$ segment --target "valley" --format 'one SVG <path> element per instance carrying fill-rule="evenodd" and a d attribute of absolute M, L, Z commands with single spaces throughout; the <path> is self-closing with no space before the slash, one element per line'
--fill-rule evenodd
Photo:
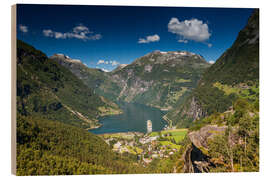
<path fill-rule="evenodd" d="M 114 151 L 121 154 L 126 153 L 134 154 L 137 158 L 137 162 L 145 166 L 152 162 L 154 160 L 160 160 L 168 158 L 180 150 L 182 141 L 185 137 L 187 133 L 188 129 L 174 129 L 172 130 L 165 130 L 146 134 L 137 132 L 117 133 L 108 134 L 104 134 L 100 135 L 105 141 L 112 149 Z"/>
<path fill-rule="evenodd" d="M 145 133 L 147 132 L 146 125 L 146 121 L 151 119 L 153 126 L 152 125 L 153 131 L 158 131 L 163 130 L 166 125 L 169 124 L 161 117 L 167 112 L 161 111 L 159 109 L 136 103 L 118 102 L 118 105 L 122 110 L 124 112 L 118 115 L 109 115 L 102 117 L 99 118 L 99 122 L 103 125 L 99 128 L 98 128 L 90 130 L 88 131 L 97 134 L 115 133 L 122 132 L 138 132 Z"/>
<path fill-rule="evenodd" d="M 207 62 L 203 56 L 185 50 L 167 51 L 152 51 L 136 59 L 129 64 L 121 64 L 112 71 L 106 72 L 101 69 L 88 67 L 80 60 L 72 59 L 64 54 L 55 54 L 49 57 L 41 51 L 21 40 L 17 40 L 17 155 L 17 175 L 28 175 L 105 174 L 178 173 L 226 172 L 259 172 L 259 30 L 259 11 L 255 10 L 250 17 L 246 25 L 239 33 L 232 46 L 221 55 L 213 65 Z"/>

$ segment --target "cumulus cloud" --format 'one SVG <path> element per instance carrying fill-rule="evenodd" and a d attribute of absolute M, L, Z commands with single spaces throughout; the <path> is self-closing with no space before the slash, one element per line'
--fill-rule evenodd
<path fill-rule="evenodd" d="M 120 63 L 114 60 L 109 62 L 111 63 L 110 64 L 113 66 L 119 65 Z"/>
<path fill-rule="evenodd" d="M 96 63 L 99 64 L 104 64 L 106 62 L 104 60 L 100 60 Z"/>
<path fill-rule="evenodd" d="M 51 30 L 43 30 L 43 32 L 44 36 L 51 37 L 55 36 L 54 35 L 54 32 Z"/>
<path fill-rule="evenodd" d="M 96 63 L 99 64 L 104 64 L 114 66 L 121 64 L 120 63 L 114 60 L 107 61 L 103 60 L 100 60 Z"/>
<path fill-rule="evenodd" d="M 156 42 L 160 40 L 160 39 L 159 35 L 155 34 L 156 35 L 152 35 L 145 37 L 147 38 L 139 38 L 138 43 L 145 43 Z"/>
<path fill-rule="evenodd" d="M 88 27 L 87 27 L 83 25 L 78 25 L 73 28 L 72 31 L 68 32 L 57 32 L 50 29 L 44 29 L 43 31 L 43 35 L 47 37 L 50 37 L 58 39 L 63 39 L 74 38 L 82 40 L 98 40 L 102 38 L 101 34 L 94 34 L 93 32 L 89 31 Z"/>
<path fill-rule="evenodd" d="M 209 31 L 208 26 L 205 22 L 204 24 L 203 21 L 197 19 L 193 19 L 189 20 L 180 21 L 176 18 L 174 17 L 169 21 L 168 26 L 168 31 L 179 36 L 179 38 L 178 42 L 188 43 L 188 40 L 192 40 L 198 42 L 204 42 L 210 38 L 211 34 Z"/>
<path fill-rule="evenodd" d="M 179 39 L 178 42 L 183 43 L 188 43 L 188 41 L 183 39 Z"/>
<path fill-rule="evenodd" d="M 19 25 L 19 30 L 23 32 L 23 33 L 27 33 L 28 31 L 28 27 L 24 25 Z"/>
<path fill-rule="evenodd" d="M 211 60 L 207 62 L 211 63 L 209 64 L 214 64 L 216 62 L 212 60 Z"/>

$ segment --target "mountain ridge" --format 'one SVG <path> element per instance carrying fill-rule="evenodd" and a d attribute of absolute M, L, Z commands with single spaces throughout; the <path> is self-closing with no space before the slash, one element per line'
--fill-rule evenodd
<path fill-rule="evenodd" d="M 158 51 L 153 51 L 135 60 L 131 63 L 126 65 L 119 65 L 117 68 L 110 72 L 101 72 L 96 69 L 88 68 L 82 65 L 76 67 L 76 64 L 72 65 L 71 61 L 64 63 L 63 62 L 62 58 L 55 56 L 50 57 L 71 70 L 74 74 L 84 81 L 85 84 L 94 89 L 98 94 L 115 101 L 119 100 L 129 102 L 134 102 L 148 105 L 162 109 L 171 109 L 180 97 L 189 93 L 191 89 L 195 87 L 200 75 L 210 64 L 200 55 L 186 51 L 170 51 L 166 52 Z"/>
<path fill-rule="evenodd" d="M 97 117 L 101 115 L 121 112 L 117 105 L 98 96 L 80 80 L 67 69 L 56 62 L 48 59 L 46 55 L 40 51 L 18 39 L 17 44 L 17 101 L 18 113 L 25 116 L 41 116 L 77 126 L 87 128 L 95 127 L 99 125 Z"/>

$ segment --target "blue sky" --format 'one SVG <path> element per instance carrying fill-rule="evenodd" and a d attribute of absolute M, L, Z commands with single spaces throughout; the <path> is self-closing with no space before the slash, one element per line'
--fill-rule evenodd
<path fill-rule="evenodd" d="M 60 53 L 65 54 L 74 59 L 80 59 L 89 67 L 111 70 L 115 68 L 119 64 L 129 64 L 137 58 L 155 50 L 166 51 L 184 50 L 196 53 L 201 55 L 208 61 L 215 61 L 226 49 L 230 47 L 236 38 L 239 31 L 246 25 L 247 21 L 253 10 L 254 9 L 224 8 L 196 8 L 174 7 L 136 7 L 98 6 L 86 6 L 28 5 L 17 5 L 17 38 L 26 42 L 50 56 L 56 53 Z"/>

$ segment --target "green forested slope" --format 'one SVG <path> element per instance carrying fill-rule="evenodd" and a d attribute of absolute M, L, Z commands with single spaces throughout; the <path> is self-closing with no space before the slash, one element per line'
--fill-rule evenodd
<path fill-rule="evenodd" d="M 99 137 L 80 128 L 54 121 L 36 117 L 24 116 L 19 115 L 17 119 L 17 175 L 60 175 L 83 174 L 125 173 L 142 173 L 144 169 L 137 165 L 136 164 L 136 158 L 132 156 L 121 156 L 111 151 L 110 147 Z"/>
<path fill-rule="evenodd" d="M 69 57 L 62 54 L 55 54 L 49 58 L 57 62 L 68 69 L 76 76 L 83 81 L 85 85 L 86 85 L 92 89 L 98 94 L 103 96 L 107 98 L 107 99 L 116 100 L 121 90 L 119 86 L 111 80 L 110 75 L 109 73 L 105 72 L 100 69 L 89 68 L 83 64 L 80 60 L 76 60 L 69 58 Z"/>
<path fill-rule="evenodd" d="M 105 100 L 105 99 L 98 96 L 80 80 L 67 69 L 63 67 L 56 62 L 47 58 L 46 55 L 27 44 L 19 40 L 17 42 L 17 107 L 18 113 L 27 116 L 40 116 L 70 124 L 80 127 L 86 127 L 84 128 L 94 127 L 98 124 L 96 118 L 107 110 L 119 110 L 116 105 Z"/>
<path fill-rule="evenodd" d="M 202 56 L 190 52 L 182 51 L 173 51 L 165 52 L 155 51 L 137 59 L 132 63 L 118 70 L 111 73 L 113 80 L 118 83 L 121 88 L 121 91 L 118 98 L 125 101 L 141 103 L 159 108 L 170 109 L 181 99 L 195 87 L 203 71 L 211 65 L 206 62 Z"/>
<path fill-rule="evenodd" d="M 74 60 L 62 54 L 55 54 L 49 58 L 53 60 L 67 68 L 88 86 L 95 90 L 96 93 L 114 101 L 121 100 L 128 102 L 135 102 L 152 106 L 159 108 L 169 109 L 173 107 L 179 99 L 190 93 L 191 89 L 195 87 L 201 75 L 206 68 L 210 66 L 210 64 L 206 62 L 202 56 L 192 53 L 184 51 L 177 51 L 165 52 L 155 51 L 137 59 L 132 63 L 128 65 L 121 65 L 112 72 L 105 72 L 101 70 L 89 68 L 79 61 L 78 60 Z"/>
<path fill-rule="evenodd" d="M 178 126 L 188 126 L 192 121 L 211 114 L 215 112 L 223 112 L 227 110 L 239 96 L 240 94 L 248 96 L 259 92 L 254 92 L 252 86 L 258 86 L 259 76 L 259 11 L 257 9 L 249 19 L 244 29 L 240 31 L 236 40 L 230 48 L 210 67 L 205 72 L 199 82 L 197 87 L 193 90 L 191 95 L 185 100 L 185 102 L 176 107 L 165 116 L 169 119 L 172 120 L 174 124 L 178 124 Z M 236 92 L 228 93 L 221 88 L 226 86 L 232 89 L 238 89 L 237 94 Z M 218 84 L 222 85 L 220 87 L 216 86 Z M 247 93 L 243 91 L 248 91 Z M 244 93 L 241 93 L 242 90 Z"/>
<path fill-rule="evenodd" d="M 80 80 L 67 69 L 63 67 L 56 62 L 47 58 L 45 54 L 31 46 L 19 40 L 17 42 L 17 130 L 17 152 L 16 157 L 17 175 L 41 175 L 74 174 L 89 174 L 112 173 L 133 173 L 142 172 L 142 169 L 135 163 L 136 158 L 132 156 L 121 157 L 111 151 L 110 147 L 100 138 L 93 134 L 86 131 L 85 128 L 93 127 L 97 124 L 96 117 L 107 112 L 106 110 L 118 110 L 118 107 L 104 98 L 96 95 Z"/>

